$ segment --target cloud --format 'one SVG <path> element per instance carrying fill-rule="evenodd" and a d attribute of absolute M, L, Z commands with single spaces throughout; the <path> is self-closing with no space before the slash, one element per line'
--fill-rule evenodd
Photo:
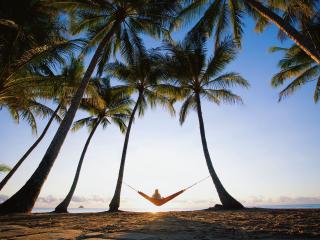
<path fill-rule="evenodd" d="M 279 203 L 288 204 L 286 203 L 295 204 L 306 204 L 304 203 L 313 204 L 319 204 L 320 202 L 320 197 L 298 197 L 292 198 L 294 197 L 281 196 L 279 199 Z"/>
<path fill-rule="evenodd" d="M 88 198 L 79 196 L 73 196 L 72 198 L 72 202 L 77 203 L 82 203 L 88 201 Z"/>
<path fill-rule="evenodd" d="M 60 201 L 62 201 L 62 199 L 54 197 L 55 196 L 49 195 L 45 197 L 39 197 L 37 200 L 37 204 L 48 204 L 48 205 L 56 203 Z"/>
<path fill-rule="evenodd" d="M 73 196 L 72 201 L 72 202 L 77 203 L 92 202 L 105 203 L 109 200 L 104 198 L 103 198 L 97 195 L 92 195 L 94 196 L 87 197 Z"/>
<path fill-rule="evenodd" d="M 270 205 L 274 204 L 275 205 L 279 204 L 279 205 L 283 204 L 285 205 L 304 204 L 320 204 L 320 196 L 310 197 L 305 197 L 299 196 L 295 197 L 285 196 L 281 196 L 277 198 L 267 198 L 263 196 L 251 196 L 250 199 L 249 199 L 244 202 L 248 205 L 256 204 L 259 205 Z"/>
<path fill-rule="evenodd" d="M 108 198 L 103 198 L 97 195 L 93 195 L 91 198 L 91 201 L 105 203 L 110 201 L 112 199 Z"/>
<path fill-rule="evenodd" d="M 110 201 L 112 199 L 108 198 L 104 198 L 100 196 L 96 195 L 88 196 L 87 197 L 83 196 L 79 196 L 75 195 L 72 199 L 70 205 L 70 207 L 79 207 L 79 205 L 82 205 L 89 208 L 105 208 Z M 57 205 L 64 199 L 60 197 L 56 197 L 52 195 L 49 195 L 45 196 L 40 196 L 37 200 L 35 206 L 37 208 L 53 208 L 57 206 Z M 9 196 L 1 194 L 0 195 L 0 203 L 4 202 L 5 201 L 9 198 Z M 122 201 L 125 202 L 127 201 Z"/>
<path fill-rule="evenodd" d="M 82 205 L 86 207 L 96 208 L 105 207 L 107 206 L 107 203 L 111 200 L 108 198 L 104 198 L 96 195 L 88 196 L 89 197 L 75 195 L 72 199 L 70 205 L 70 207 L 79 207 L 79 205 Z M 57 206 L 63 199 L 64 198 L 58 198 L 51 195 L 47 195 L 49 196 L 42 196 L 38 198 L 35 206 L 39 208 L 53 208 Z"/>

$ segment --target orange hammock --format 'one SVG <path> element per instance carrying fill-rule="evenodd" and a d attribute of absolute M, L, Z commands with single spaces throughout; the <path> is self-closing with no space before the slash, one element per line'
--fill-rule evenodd
<path fill-rule="evenodd" d="M 144 193 L 139 191 L 138 190 L 138 194 L 139 194 L 146 199 L 152 203 L 157 206 L 161 206 L 163 205 L 174 198 L 181 194 L 185 191 L 185 189 L 180 191 L 179 191 L 169 196 L 159 199 L 154 198 L 150 197 Z"/>
<path fill-rule="evenodd" d="M 137 190 L 129 185 L 125 183 L 123 184 L 125 184 L 129 187 L 135 191 L 144 198 L 152 203 L 157 206 L 161 206 L 178 196 L 187 190 L 194 186 L 210 177 L 211 176 L 207 176 L 207 177 L 198 181 L 190 186 L 175 193 L 166 197 L 159 199 L 151 197 L 146 194 L 142 192 Z"/>

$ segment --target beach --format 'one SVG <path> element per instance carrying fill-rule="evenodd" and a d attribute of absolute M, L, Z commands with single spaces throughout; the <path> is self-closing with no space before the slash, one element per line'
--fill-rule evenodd
<path fill-rule="evenodd" d="M 194 239 L 320 239 L 320 209 L 247 209 L 238 211 L 214 210 L 210 210 L 179 212 L 143 213 L 126 212 L 110 213 L 106 212 L 94 213 L 61 214 L 43 213 L 0 216 L 0 239 L 10 239 L 15 240 L 22 239 L 26 240 L 55 239 L 89 239 L 93 240 L 104 239 L 146 239 L 150 240 L 163 239 L 185 239 L 189 240 Z"/>

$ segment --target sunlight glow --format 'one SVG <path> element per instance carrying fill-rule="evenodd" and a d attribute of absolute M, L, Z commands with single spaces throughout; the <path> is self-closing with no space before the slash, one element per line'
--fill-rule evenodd
<path fill-rule="evenodd" d="M 141 201 L 137 201 L 135 202 L 137 209 L 138 207 L 141 211 L 146 212 L 155 213 L 159 212 L 159 210 L 160 208 L 152 204 L 145 200 Z"/>

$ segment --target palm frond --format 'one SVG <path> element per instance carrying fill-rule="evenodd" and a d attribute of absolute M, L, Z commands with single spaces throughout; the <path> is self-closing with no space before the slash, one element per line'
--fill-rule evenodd
<path fill-rule="evenodd" d="M 206 88 L 211 88 L 215 89 L 224 88 L 236 87 L 239 86 L 244 88 L 248 88 L 250 85 L 247 80 L 246 80 L 241 76 L 237 73 L 232 72 L 230 73 L 226 73 L 222 75 L 221 75 L 214 79 L 204 83 L 202 86 Z"/>
<path fill-rule="evenodd" d="M 179 115 L 179 121 L 181 125 L 184 123 L 188 113 L 190 109 L 190 108 L 194 108 L 195 110 L 196 106 L 196 101 L 194 96 L 192 95 L 190 95 L 184 102 L 181 107 Z"/>
<path fill-rule="evenodd" d="M 236 46 L 234 40 L 230 38 L 226 38 L 216 49 L 214 55 L 211 59 L 208 60 L 207 68 L 204 74 L 203 75 L 203 80 L 207 82 L 209 78 L 218 74 L 226 67 L 226 65 L 230 63 L 235 58 L 236 54 Z"/>
<path fill-rule="evenodd" d="M 316 65 L 316 66 L 310 68 L 299 75 L 299 76 L 292 80 L 292 82 L 280 92 L 279 97 L 279 101 L 280 101 L 285 97 L 289 96 L 292 94 L 301 87 L 314 79 L 311 78 L 319 76 L 320 70 L 320 66 Z"/>
<path fill-rule="evenodd" d="M 207 98 L 209 100 L 219 104 L 221 102 L 229 104 L 242 104 L 243 102 L 241 97 L 233 93 L 229 90 L 225 89 L 219 89 L 215 90 L 211 89 L 205 89 L 205 95 Z"/>

